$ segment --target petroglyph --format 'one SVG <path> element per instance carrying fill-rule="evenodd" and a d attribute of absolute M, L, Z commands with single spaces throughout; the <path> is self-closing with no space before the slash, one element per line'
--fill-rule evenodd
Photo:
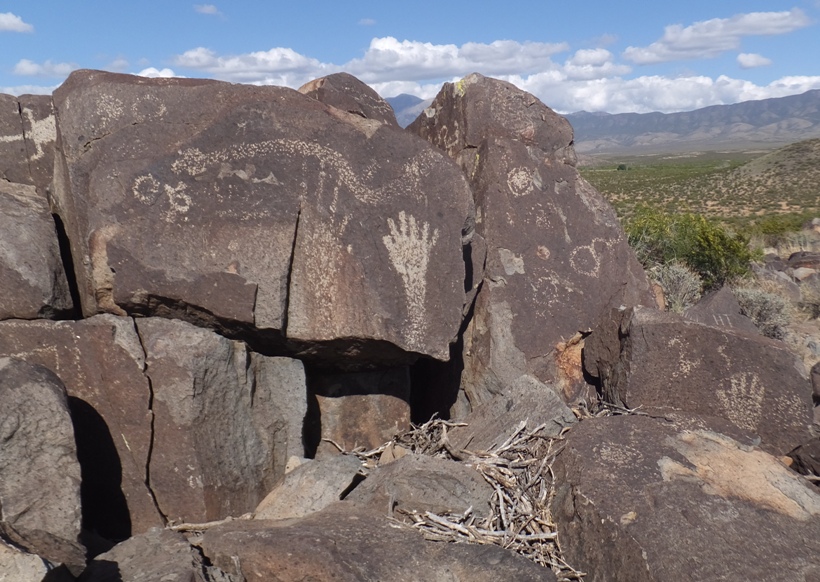
<path fill-rule="evenodd" d="M 717 390 L 717 397 L 727 416 L 737 427 L 752 431 L 756 431 L 762 415 L 765 388 L 756 374 L 751 372 L 741 372 L 730 377 L 728 389 Z"/>
<path fill-rule="evenodd" d="M 600 251 L 596 248 L 596 244 L 601 244 L 605 249 L 609 245 L 604 239 L 596 238 L 586 245 L 581 245 L 574 248 L 570 255 L 569 261 L 571 266 L 578 274 L 590 277 L 596 277 L 599 275 L 602 262 L 601 260 Z"/>
<path fill-rule="evenodd" d="M 229 164 L 241 160 L 273 155 L 280 156 L 298 156 L 317 159 L 323 169 L 332 169 L 337 175 L 337 182 L 345 186 L 358 201 L 373 204 L 379 203 L 383 197 L 383 193 L 373 189 L 362 183 L 347 161 L 339 152 L 317 144 L 296 140 L 280 139 L 253 143 L 241 143 L 211 152 L 204 152 L 197 148 L 188 148 L 179 152 L 179 156 L 171 165 L 172 171 L 177 174 L 186 174 L 193 177 L 200 176 L 212 168 L 221 168 L 223 164 Z"/>
<path fill-rule="evenodd" d="M 396 271 L 401 275 L 405 290 L 409 323 L 406 334 L 410 346 L 422 347 L 426 325 L 425 316 L 425 305 L 428 263 L 433 247 L 438 239 L 438 230 L 430 231 L 429 223 L 417 223 L 416 218 L 400 210 L 398 224 L 391 218 L 387 219 L 390 234 L 384 236 L 382 240 L 388 251 L 389 257 Z"/>
<path fill-rule="evenodd" d="M 531 171 L 530 169 L 523 167 L 517 167 L 509 171 L 507 175 L 507 184 L 510 191 L 515 197 L 519 197 L 529 194 L 533 191 L 533 181 Z"/>
<path fill-rule="evenodd" d="M 35 161 L 41 158 L 45 155 L 45 144 L 56 142 L 56 124 L 54 115 L 50 115 L 43 119 L 39 120 L 35 120 L 33 111 L 24 107 L 22 112 L 25 119 L 28 122 L 29 128 L 26 134 L 34 145 L 35 151 L 31 156 L 31 160 Z"/>

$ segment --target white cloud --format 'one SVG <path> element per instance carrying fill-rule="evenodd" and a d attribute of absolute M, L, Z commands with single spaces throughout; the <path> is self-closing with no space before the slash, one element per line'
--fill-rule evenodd
<path fill-rule="evenodd" d="M 215 5 L 211 4 L 194 4 L 194 10 L 200 14 L 217 15 L 221 15 L 221 13 Z"/>
<path fill-rule="evenodd" d="M 677 24 L 666 27 L 662 38 L 646 47 L 629 47 L 622 53 L 625 58 L 637 64 L 651 64 L 678 60 L 712 58 L 726 51 L 738 49 L 741 39 L 746 36 L 786 34 L 810 25 L 812 20 L 800 9 L 794 7 L 791 11 L 777 12 L 759 12 L 736 15 L 730 18 L 701 21 L 686 27 Z"/>
<path fill-rule="evenodd" d="M 740 53 L 737 57 L 737 61 L 741 68 L 747 69 L 770 65 L 772 63 L 771 59 L 765 57 L 759 54 L 751 53 Z"/>
<path fill-rule="evenodd" d="M 148 67 L 135 74 L 142 77 L 157 78 L 164 78 L 177 77 L 174 71 L 168 68 L 164 68 L 160 70 L 154 67 Z"/>
<path fill-rule="evenodd" d="M 51 94 L 59 85 L 44 86 L 34 85 L 20 85 L 16 86 L 12 86 L 6 87 L 0 86 L 0 94 L 6 94 L 18 96 L 26 94 L 31 94 L 42 95 Z"/>
<path fill-rule="evenodd" d="M 628 74 L 631 70 L 630 66 L 623 65 L 619 65 L 613 62 L 613 56 L 611 52 L 602 48 L 595 49 L 583 49 L 579 50 L 569 59 L 565 63 L 563 69 L 569 79 L 598 79 Z"/>
<path fill-rule="evenodd" d="M 30 24 L 26 23 L 18 16 L 10 12 L 6 13 L 0 13 L 0 32 L 4 31 L 15 32 L 34 32 L 34 27 Z"/>
<path fill-rule="evenodd" d="M 364 18 L 360 20 L 359 20 L 358 24 L 364 26 L 372 26 L 376 24 L 377 23 L 375 19 L 369 18 Z"/>
<path fill-rule="evenodd" d="M 55 63 L 49 60 L 42 63 L 36 63 L 28 59 L 21 59 L 14 67 L 13 72 L 15 75 L 26 76 L 49 77 L 65 77 L 79 67 L 71 63 Z"/>

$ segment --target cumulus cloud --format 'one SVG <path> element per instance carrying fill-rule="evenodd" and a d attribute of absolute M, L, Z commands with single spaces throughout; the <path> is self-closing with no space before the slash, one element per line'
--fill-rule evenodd
<path fill-rule="evenodd" d="M 595 49 L 583 49 L 579 50 L 569 59 L 565 62 L 563 70 L 569 79 L 598 79 L 628 74 L 631 70 L 630 66 L 614 64 L 614 55 L 609 51 L 602 48 Z"/>
<path fill-rule="evenodd" d="M 10 12 L 6 13 L 0 13 L 0 32 L 4 31 L 13 32 L 34 32 L 34 27 L 30 24 L 26 23 L 18 16 Z"/>
<path fill-rule="evenodd" d="M 751 53 L 740 53 L 737 57 L 737 61 L 740 66 L 745 69 L 766 66 L 772 64 L 772 60 L 759 54 Z"/>
<path fill-rule="evenodd" d="M 22 59 L 14 66 L 13 73 L 16 75 L 25 76 L 48 77 L 65 77 L 79 67 L 71 63 L 57 63 L 47 60 L 42 63 L 36 63 L 28 59 Z"/>
<path fill-rule="evenodd" d="M 215 5 L 211 4 L 194 4 L 194 10 L 200 14 L 215 15 L 220 15 L 221 13 Z"/>
<path fill-rule="evenodd" d="M 784 34 L 809 26 L 812 22 L 806 14 L 797 7 L 789 11 L 777 12 L 759 12 L 735 15 L 729 18 L 701 21 L 685 27 L 679 24 L 667 26 L 661 39 L 645 47 L 628 47 L 623 54 L 624 58 L 640 65 L 690 59 L 713 58 L 724 52 L 737 49 L 740 45 L 741 39 L 746 36 L 764 36 Z"/>
<path fill-rule="evenodd" d="M 154 67 L 148 67 L 135 74 L 142 77 L 157 78 L 163 78 L 178 77 L 172 69 L 168 68 L 158 69 Z"/>
<path fill-rule="evenodd" d="M 376 24 L 377 23 L 375 19 L 369 18 L 364 18 L 360 20 L 359 20 L 358 24 L 364 26 L 372 26 Z"/>

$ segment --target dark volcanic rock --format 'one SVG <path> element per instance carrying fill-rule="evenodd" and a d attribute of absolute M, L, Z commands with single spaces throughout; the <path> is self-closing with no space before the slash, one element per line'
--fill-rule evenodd
<path fill-rule="evenodd" d="M 12 95 L 0 94 L 0 180 L 21 184 L 33 185 L 28 167 L 24 137 L 18 99 Z"/>
<path fill-rule="evenodd" d="M 13 356 L 54 370 L 66 386 L 77 443 L 77 451 L 82 470 L 83 525 L 105 538 L 118 541 L 163 523 L 146 485 L 151 439 L 151 390 L 144 373 L 144 353 L 131 319 L 102 315 L 78 322 L 30 321 L 9 320 L 0 323 L 0 356 Z"/>
<path fill-rule="evenodd" d="M 285 358 L 269 358 L 250 352 L 245 345 L 180 321 L 149 318 L 137 320 L 137 327 L 146 355 L 146 373 L 151 382 L 153 397 L 154 435 L 149 478 L 158 506 L 166 517 L 174 521 L 202 522 L 251 512 L 284 474 L 288 445 L 286 423 L 277 404 L 295 392 L 306 402 L 303 363 Z M 296 391 L 291 391 L 291 383 L 297 383 Z"/>
<path fill-rule="evenodd" d="M 307 451 L 320 458 L 338 454 L 338 448 L 330 442 L 331 440 L 346 451 L 351 451 L 359 447 L 369 450 L 377 447 L 410 428 L 410 376 L 407 366 L 383 371 L 343 373 L 339 374 L 321 373 L 312 374 L 309 383 L 310 398 L 314 405 L 306 421 Z"/>
<path fill-rule="evenodd" d="M 77 582 L 149 582 L 153 581 L 184 582 L 241 582 L 237 579 L 230 578 L 212 566 L 204 564 L 201 556 L 186 540 L 181 534 L 172 531 L 153 528 L 147 532 L 124 541 L 91 562 Z"/>
<path fill-rule="evenodd" d="M 371 88 L 348 73 L 337 73 L 308 82 L 299 88 L 299 92 L 340 110 L 398 128 L 399 126 L 392 108 L 389 103 Z"/>
<path fill-rule="evenodd" d="M 281 348 L 285 334 L 293 352 L 355 365 L 357 361 L 410 361 L 409 351 L 444 359 L 459 327 L 464 300 L 462 232 L 471 206 L 468 185 L 456 167 L 427 143 L 379 122 L 344 113 L 290 89 L 181 79 L 148 79 L 91 71 L 74 72 L 54 95 L 59 140 L 55 182 L 55 203 L 70 235 L 84 314 L 136 312 L 176 317 L 248 338 L 269 350 Z"/>
<path fill-rule="evenodd" d="M 80 490 L 80 469 L 65 388 L 59 378 L 47 368 L 11 358 L 0 357 L 0 401 L 3 405 L 0 426 L 0 535 L 26 551 L 43 557 L 54 563 L 64 563 L 76 574 L 81 571 L 85 563 L 85 551 L 79 542 L 81 523 Z"/>
<path fill-rule="evenodd" d="M 488 516 L 493 489 L 474 468 L 455 461 L 423 455 L 409 454 L 373 469 L 365 480 L 352 491 L 346 499 L 368 504 L 377 512 L 391 512 L 395 509 L 422 512 L 428 511 L 439 514 L 451 513 L 463 513 L 471 508 L 478 517 Z"/>
<path fill-rule="evenodd" d="M 632 582 L 773 580 L 801 582 L 820 579 L 820 495 L 773 456 L 702 427 L 642 416 L 623 416 L 583 421 L 567 435 L 566 446 L 553 467 L 557 488 L 552 514 L 558 528 L 565 560 L 586 573 L 587 582 L 628 580 Z"/>
<path fill-rule="evenodd" d="M 472 186 L 476 209 L 476 231 L 486 241 L 487 251 L 483 283 L 476 300 L 474 316 L 465 334 L 463 387 L 473 406 L 495 393 L 501 393 L 518 377 L 527 373 L 545 382 L 559 382 L 564 371 L 556 364 L 556 346 L 593 325 L 600 314 L 613 307 L 653 302 L 647 280 L 625 239 L 613 210 L 576 171 L 571 128 L 567 121 L 527 93 L 507 83 L 473 74 L 454 84 L 447 83 L 431 105 L 409 128 L 445 151 L 461 166 Z"/>
<path fill-rule="evenodd" d="M 9 318 L 30 319 L 63 315 L 71 310 L 72 304 L 65 272 L 61 260 L 55 226 L 45 196 L 39 193 L 33 185 L 6 182 L 0 178 L 0 320 Z"/>
<path fill-rule="evenodd" d="M 639 307 L 622 311 L 614 310 L 587 339 L 584 354 L 584 365 L 589 374 L 600 379 L 604 398 L 607 402 L 660 415 L 672 412 L 682 412 L 699 416 L 723 418 L 743 430 L 758 434 L 762 440 L 762 449 L 782 456 L 810 438 L 811 410 L 811 388 L 802 365 L 785 344 L 754 334 L 748 334 L 689 322 L 673 314 Z"/>
<path fill-rule="evenodd" d="M 732 329 L 753 334 L 758 333 L 758 329 L 750 319 L 742 314 L 740 306 L 729 286 L 725 286 L 720 289 L 707 294 L 700 299 L 697 304 L 686 310 L 684 317 L 692 321 L 706 325 Z"/>
<path fill-rule="evenodd" d="M 31 181 L 43 195 L 49 189 L 53 178 L 56 129 L 52 100 L 50 95 L 24 95 L 18 98 L 24 138 L 28 170 Z"/>
<path fill-rule="evenodd" d="M 523 582 L 537 581 L 552 582 L 555 578 L 551 571 L 498 546 L 437 543 L 425 541 L 415 530 L 387 520 L 381 512 L 376 513 L 359 504 L 344 501 L 299 520 L 265 521 L 235 521 L 209 529 L 203 536 L 201 544 L 203 553 L 213 565 L 230 574 L 241 574 L 246 582 L 329 580 L 340 582 L 388 581 L 395 582 L 413 582 L 421 580 L 445 580 L 449 582 L 496 582 L 501 579 Z"/>

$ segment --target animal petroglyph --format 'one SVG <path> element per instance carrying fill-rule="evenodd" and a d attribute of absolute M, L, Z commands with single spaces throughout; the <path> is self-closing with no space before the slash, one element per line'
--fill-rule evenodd
<path fill-rule="evenodd" d="M 765 392 L 765 388 L 756 374 L 749 372 L 742 372 L 732 375 L 729 379 L 730 386 L 726 389 L 717 391 L 717 396 L 728 418 L 738 427 L 752 431 L 756 431 L 761 419 Z"/>
<path fill-rule="evenodd" d="M 438 238 L 438 232 L 436 228 L 431 235 L 428 223 L 419 224 L 415 217 L 400 210 L 398 224 L 391 218 L 387 220 L 390 233 L 382 239 L 388 251 L 390 260 L 397 272 L 401 275 L 405 290 L 409 325 L 406 333 L 411 346 L 421 346 L 425 329 L 425 305 L 428 263 L 433 248 Z"/>
<path fill-rule="evenodd" d="M 23 107 L 22 113 L 25 119 L 28 123 L 29 128 L 26 132 L 26 136 L 34 145 L 35 150 L 31 155 L 31 161 L 35 161 L 41 158 L 45 155 L 45 145 L 56 141 L 56 126 L 55 117 L 50 115 L 40 120 L 35 119 L 32 110 Z"/>

